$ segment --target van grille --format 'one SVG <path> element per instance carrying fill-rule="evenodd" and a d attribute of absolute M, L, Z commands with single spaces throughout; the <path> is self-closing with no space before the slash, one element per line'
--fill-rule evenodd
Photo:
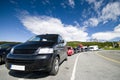
<path fill-rule="evenodd" d="M 35 54 L 33 53 L 37 50 L 35 49 L 15 49 L 13 54 Z"/>

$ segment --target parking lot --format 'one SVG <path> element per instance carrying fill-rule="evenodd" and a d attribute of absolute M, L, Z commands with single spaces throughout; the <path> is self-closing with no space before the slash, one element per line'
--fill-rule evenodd
<path fill-rule="evenodd" d="M 68 56 L 68 60 L 63 62 L 60 66 L 60 68 L 58 74 L 56 76 L 52 76 L 44 72 L 38 72 L 40 71 L 34 72 L 19 72 L 11 71 L 7 70 L 4 64 L 0 65 L 0 80 L 119 80 L 120 78 L 120 51 L 90 51 L 86 52 L 82 52 L 71 56 Z"/>

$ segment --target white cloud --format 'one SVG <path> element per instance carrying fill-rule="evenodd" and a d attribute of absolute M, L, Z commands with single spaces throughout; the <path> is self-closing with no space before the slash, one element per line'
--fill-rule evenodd
<path fill-rule="evenodd" d="M 100 40 L 110 40 L 120 37 L 120 23 L 119 25 L 115 27 L 113 31 L 101 32 L 96 33 L 92 35 L 93 40 L 94 38 Z"/>
<path fill-rule="evenodd" d="M 84 25 L 88 27 L 88 26 L 92 27 L 93 25 L 93 27 L 97 26 L 100 22 L 103 22 L 104 25 L 106 23 L 110 21 L 108 20 L 117 20 L 118 18 L 119 16 L 120 18 L 120 2 L 112 2 L 114 3 L 109 3 L 103 8 L 101 12 L 98 12 L 102 15 L 100 15 L 96 18 L 93 17 L 88 19 L 88 20 L 83 23 Z M 95 2 L 97 1 L 95 0 L 86 0 L 90 3 L 98 4 Z M 103 3 L 101 2 L 102 3 L 98 3 L 99 4 Z M 97 9 L 97 8 L 96 7 L 96 9 Z M 90 12 L 90 11 L 89 10 L 89 12 Z M 84 15 L 84 14 L 83 13 L 83 15 Z"/>
<path fill-rule="evenodd" d="M 93 26 L 93 27 L 97 26 L 99 22 L 97 18 L 90 18 L 89 20 L 84 22 L 84 25 L 87 26 Z"/>
<path fill-rule="evenodd" d="M 92 35 L 93 40 L 94 39 L 103 40 L 109 40 L 107 41 L 114 39 L 118 37 L 120 37 L 120 32 L 111 32 L 107 31 L 109 32 L 99 32 Z"/>
<path fill-rule="evenodd" d="M 63 36 L 67 41 L 87 41 L 85 40 L 89 39 L 88 34 L 89 33 L 87 33 L 81 29 L 76 26 L 63 24 L 64 23 L 60 22 L 62 21 L 56 18 L 45 16 L 32 16 L 28 15 L 26 16 L 25 16 L 20 19 L 24 26 L 30 31 L 35 34 L 44 34 L 48 33 L 55 34 L 59 34 Z"/>
<path fill-rule="evenodd" d="M 119 16 L 120 18 L 120 2 L 112 2 L 114 3 L 109 3 L 103 8 L 101 12 L 98 12 L 102 15 L 100 15 L 96 18 L 92 18 L 94 17 L 88 19 L 88 20 L 83 23 L 85 27 L 86 26 L 89 27 L 93 27 L 97 26 L 100 22 L 103 22 L 104 25 L 106 23 L 110 21 L 108 20 L 117 20 L 118 18 Z M 115 27 L 113 31 L 99 32 L 92 34 L 91 38 L 101 40 L 111 40 L 117 38 L 119 38 L 120 36 L 120 23 L 119 25 Z M 90 3 L 89 4 L 95 3 L 93 4 L 96 5 L 96 10 L 97 8 L 97 4 L 100 4 L 103 2 L 96 2 L 96 0 L 86 0 Z M 98 9 L 100 6 L 98 5 Z"/>
<path fill-rule="evenodd" d="M 98 2 L 96 2 L 94 3 L 95 7 L 94 7 L 96 11 L 102 6 L 103 0 L 102 0 Z"/>
<path fill-rule="evenodd" d="M 75 5 L 75 4 L 74 0 L 69 0 L 69 4 L 73 9 Z"/>
<path fill-rule="evenodd" d="M 120 24 L 114 28 L 115 33 L 116 32 L 120 32 Z"/>
<path fill-rule="evenodd" d="M 89 4 L 94 3 L 97 1 L 95 0 L 86 0 Z"/>
<path fill-rule="evenodd" d="M 115 3 L 110 3 L 105 6 L 102 11 L 102 14 L 100 18 L 102 21 L 115 20 L 120 16 L 120 2 L 113 2 Z"/>
<path fill-rule="evenodd" d="M 98 9 L 102 6 L 103 0 L 98 1 L 96 0 L 85 0 L 90 4 L 94 4 L 94 7 L 93 7 L 95 11 L 99 12 L 98 11 Z"/>

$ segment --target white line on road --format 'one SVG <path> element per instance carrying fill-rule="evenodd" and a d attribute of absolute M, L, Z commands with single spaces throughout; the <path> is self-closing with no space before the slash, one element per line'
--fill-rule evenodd
<path fill-rule="evenodd" d="M 78 59 L 80 54 L 79 54 L 76 59 L 75 62 L 73 70 L 72 75 L 70 80 L 75 80 L 76 67 L 77 65 Z"/>

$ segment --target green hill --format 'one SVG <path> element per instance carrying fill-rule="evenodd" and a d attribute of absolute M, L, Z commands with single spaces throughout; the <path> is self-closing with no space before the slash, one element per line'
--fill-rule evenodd
<path fill-rule="evenodd" d="M 20 42 L 11 42 L 5 41 L 1 41 L 0 44 L 1 46 L 1 44 L 12 43 L 22 43 Z"/>
<path fill-rule="evenodd" d="M 74 41 L 70 41 L 72 42 L 67 42 L 67 46 L 77 47 L 79 44 L 83 44 L 81 45 L 85 46 L 98 45 L 100 49 L 101 48 L 119 48 L 119 46 L 117 42 L 84 42 Z"/>

